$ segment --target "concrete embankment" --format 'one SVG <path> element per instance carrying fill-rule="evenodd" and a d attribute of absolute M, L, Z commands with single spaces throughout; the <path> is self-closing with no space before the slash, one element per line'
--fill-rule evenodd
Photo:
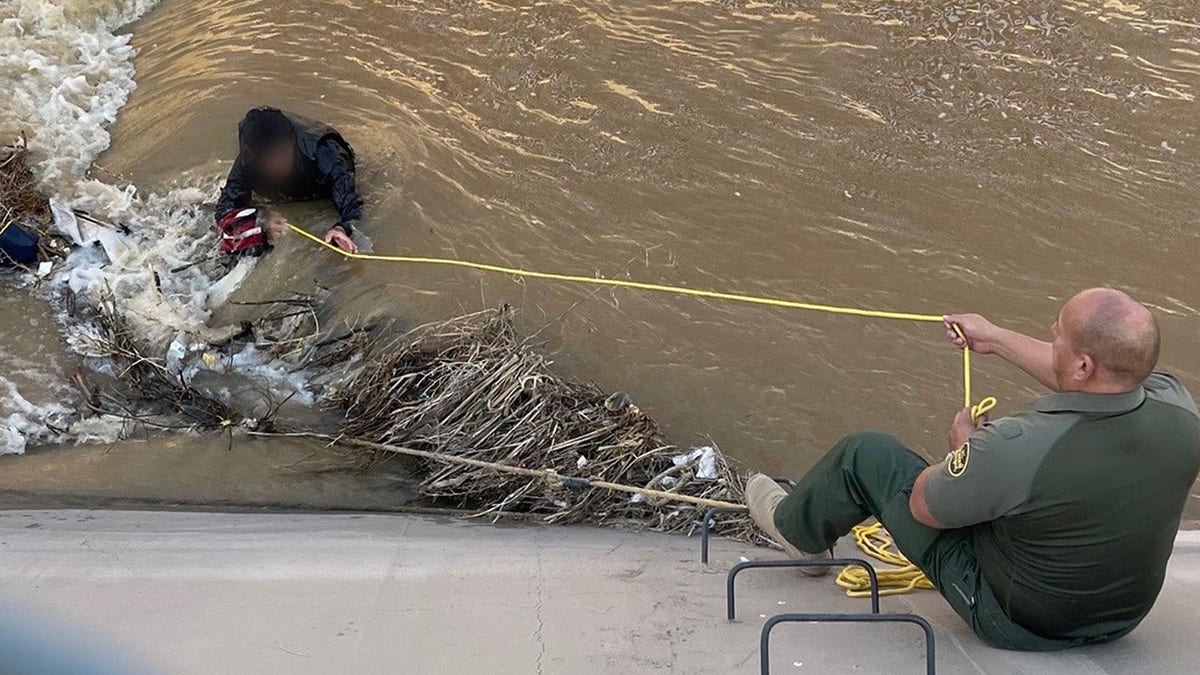
<path fill-rule="evenodd" d="M 29 610 L 87 629 L 152 667 L 175 673 L 757 673 L 759 629 L 765 616 L 788 611 L 863 611 L 867 602 L 843 597 L 828 579 L 806 579 L 786 570 L 748 570 L 739 583 L 739 622 L 724 620 L 724 572 L 742 557 L 772 557 L 773 553 L 715 540 L 710 567 L 699 564 L 697 539 L 606 529 L 487 524 L 403 515 L 260 514 L 58 510 L 0 512 L 0 580 L 5 595 Z M 1182 532 L 1160 602 L 1142 627 L 1120 643 L 1060 654 L 1013 654 L 982 647 L 934 592 L 883 599 L 884 612 L 919 612 L 936 626 L 938 669 L 946 673 L 1192 673 L 1200 659 L 1195 606 L 1200 597 L 1200 536 Z M 827 626 L 792 624 L 776 629 L 773 673 L 918 673 L 925 667 L 919 634 L 912 626 Z"/>

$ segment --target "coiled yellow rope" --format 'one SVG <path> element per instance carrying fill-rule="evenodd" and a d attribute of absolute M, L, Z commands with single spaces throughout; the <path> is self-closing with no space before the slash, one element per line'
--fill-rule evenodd
<path fill-rule="evenodd" d="M 931 590 L 935 587 L 923 572 L 894 547 L 894 543 L 890 535 L 879 522 L 868 525 L 858 525 L 852 531 L 857 547 L 870 557 L 897 567 L 893 569 L 877 570 L 877 574 L 881 595 L 895 595 L 907 593 L 917 590 Z M 836 579 L 836 584 L 846 590 L 846 595 L 850 597 L 870 597 L 870 578 L 862 567 L 844 567 Z"/>
<path fill-rule="evenodd" d="M 350 253 L 295 225 L 288 225 L 294 232 L 343 257 L 355 260 L 449 266 L 510 275 L 582 284 L 597 285 L 779 307 L 870 318 L 935 323 L 944 323 L 944 316 L 940 315 L 890 311 L 810 303 L 767 297 L 689 288 L 628 280 L 545 272 L 446 258 Z M 910 592 L 917 589 L 932 589 L 933 585 L 923 573 L 896 549 L 890 536 L 879 523 L 854 527 L 853 532 L 857 546 L 866 554 L 881 561 L 895 565 L 900 569 L 878 571 L 882 594 L 891 595 Z M 988 396 L 974 405 L 971 390 L 971 367 L 969 346 L 962 349 L 964 406 L 971 409 L 973 419 L 978 419 L 996 406 L 998 400 Z M 846 567 L 836 579 L 852 598 L 869 596 L 869 581 L 865 571 L 856 567 Z M 960 328 L 954 324 L 953 329 L 966 341 Z"/>

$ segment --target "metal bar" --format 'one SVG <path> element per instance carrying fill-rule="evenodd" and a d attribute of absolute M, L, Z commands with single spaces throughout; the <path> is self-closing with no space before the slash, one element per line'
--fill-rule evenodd
<path fill-rule="evenodd" d="M 727 621 L 734 621 L 736 617 L 736 579 L 742 570 L 760 568 L 782 568 L 840 566 L 858 566 L 865 569 L 869 577 L 871 596 L 871 608 L 872 614 L 880 614 L 879 584 L 877 574 L 873 566 L 864 559 L 856 558 L 832 558 L 819 560 L 769 560 L 747 561 L 740 562 L 732 567 L 727 575 L 726 589 L 727 609 Z"/>
<path fill-rule="evenodd" d="M 742 510 L 716 507 L 708 509 L 705 513 L 701 525 L 701 563 L 707 565 L 709 561 L 709 551 L 710 523 L 712 523 L 716 514 L 720 512 L 740 512 Z"/>
<path fill-rule="evenodd" d="M 932 627 L 923 617 L 913 614 L 820 614 L 791 613 L 772 616 L 763 625 L 760 640 L 760 666 L 762 675 L 770 675 L 770 636 L 774 627 L 780 623 L 789 622 L 826 622 L 849 623 L 910 623 L 919 626 L 924 633 L 926 666 L 926 675 L 936 675 L 936 658 L 935 639 Z"/>

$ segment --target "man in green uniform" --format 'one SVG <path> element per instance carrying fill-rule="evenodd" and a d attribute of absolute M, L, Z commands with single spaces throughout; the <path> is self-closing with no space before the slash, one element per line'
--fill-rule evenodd
<path fill-rule="evenodd" d="M 837 539 L 872 515 L 890 531 L 900 551 L 923 570 L 951 606 L 983 640 L 997 647 L 1020 650 L 1051 650 L 1114 640 L 1130 632 L 1149 612 L 1161 588 L 1185 502 L 1200 470 L 1200 414 L 1191 396 L 1173 376 L 1154 372 L 1159 352 L 1159 331 L 1151 311 L 1122 292 L 1092 288 L 1067 301 L 1052 328 L 1052 343 L 1000 328 L 977 315 L 947 315 L 948 334 L 956 345 L 983 354 L 996 354 L 1055 392 L 1034 402 L 1028 411 L 991 422 L 972 420 L 970 410 L 959 411 L 950 428 L 947 459 L 932 466 L 893 437 L 879 433 L 858 433 L 843 440 L 813 468 L 789 496 L 765 475 L 752 477 L 746 499 L 755 522 L 794 557 L 825 557 Z"/>

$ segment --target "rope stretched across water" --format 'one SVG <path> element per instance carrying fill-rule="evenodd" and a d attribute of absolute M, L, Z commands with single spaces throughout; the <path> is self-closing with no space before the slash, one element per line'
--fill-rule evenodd
<path fill-rule="evenodd" d="M 579 284 L 595 285 L 777 307 L 856 317 L 928 323 L 945 323 L 945 315 L 883 310 L 805 302 L 762 296 L 708 290 L 620 279 L 538 271 L 456 259 L 419 256 L 406 256 L 348 252 L 293 224 L 288 224 L 292 231 L 345 258 L 367 261 L 447 266 L 516 276 Z M 963 348 L 963 384 L 965 407 L 972 407 L 970 349 Z M 991 401 L 991 406 L 995 405 L 994 399 L 984 399 L 982 403 Z"/>
<path fill-rule="evenodd" d="M 620 279 L 538 271 L 448 258 L 372 254 L 348 252 L 295 225 L 288 225 L 293 231 L 327 249 L 351 260 L 447 266 L 524 277 L 579 284 L 594 285 L 662 293 L 866 318 L 931 323 L 945 323 L 945 315 L 891 311 L 804 302 L 770 297 L 699 289 Z M 885 595 L 934 588 L 927 577 L 895 548 L 882 525 L 876 523 L 854 528 L 855 543 L 864 553 L 883 562 L 895 565 L 900 569 L 880 571 L 879 578 Z M 527 469 L 393 446 L 388 446 L 361 441 L 343 441 L 356 445 L 443 461 L 474 465 L 499 471 L 557 480 L 567 488 L 580 479 L 564 478 L 552 471 Z M 972 418 L 978 419 L 997 406 L 996 398 L 989 396 L 974 404 L 971 388 L 971 351 L 961 328 L 956 324 L 951 326 L 963 341 L 962 357 L 964 406 L 971 410 Z M 596 487 L 691 503 L 703 506 L 746 509 L 741 505 L 598 481 L 583 481 L 575 486 Z M 836 580 L 852 598 L 869 595 L 869 580 L 860 568 L 845 568 Z"/>

